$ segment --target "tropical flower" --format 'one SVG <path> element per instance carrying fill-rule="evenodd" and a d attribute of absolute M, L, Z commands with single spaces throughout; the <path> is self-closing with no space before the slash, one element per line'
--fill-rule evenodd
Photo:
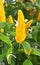
<path fill-rule="evenodd" d="M 21 43 L 25 38 L 26 37 L 25 28 L 24 16 L 21 10 L 18 10 L 18 26 L 16 26 L 16 41 L 19 43 Z"/>
<path fill-rule="evenodd" d="M 13 19 L 11 15 L 9 15 L 8 19 L 9 23 L 13 24 L 11 23 L 13 23 Z"/>
<path fill-rule="evenodd" d="M 6 18 L 4 10 L 4 6 L 2 2 L 2 0 L 0 0 L 0 22 L 6 22 Z"/>
<path fill-rule="evenodd" d="M 18 20 L 18 25 L 16 27 L 16 38 L 15 36 L 16 42 L 21 44 L 25 39 L 26 37 L 27 32 L 28 34 L 28 29 L 32 23 L 32 20 L 28 21 L 30 22 L 25 23 L 25 19 L 22 11 L 20 10 L 18 10 L 18 18 L 17 22 Z"/>
<path fill-rule="evenodd" d="M 39 11 L 38 17 L 38 21 L 40 21 L 40 13 Z"/>

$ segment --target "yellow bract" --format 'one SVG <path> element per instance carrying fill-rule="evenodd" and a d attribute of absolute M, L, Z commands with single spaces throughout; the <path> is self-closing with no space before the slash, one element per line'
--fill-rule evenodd
<path fill-rule="evenodd" d="M 38 21 L 40 21 L 40 13 L 39 11 L 38 17 Z"/>
<path fill-rule="evenodd" d="M 33 20 L 30 20 L 25 24 L 27 29 L 28 28 L 29 28 L 32 23 Z"/>
<path fill-rule="evenodd" d="M 29 53 L 24 47 L 24 51 L 26 55 L 30 55 L 32 53 L 32 49 L 31 47 Z"/>
<path fill-rule="evenodd" d="M 25 19 L 22 11 L 20 10 L 18 10 L 18 21 L 17 19 L 18 23 L 18 26 L 16 26 L 16 37 L 15 38 L 17 43 L 21 43 L 20 44 L 25 40 L 27 32 L 28 32 L 28 29 L 32 23 L 32 20 L 31 20 L 27 23 L 25 25 Z"/>
<path fill-rule="evenodd" d="M 24 47 L 24 51 L 27 56 L 28 52 Z"/>
<path fill-rule="evenodd" d="M 0 0 L 0 22 L 6 22 L 6 18 L 4 10 L 4 6 L 3 5 L 2 0 Z"/>
<path fill-rule="evenodd" d="M 18 26 L 16 26 L 16 39 L 17 43 L 21 43 L 25 38 L 26 37 L 25 28 L 24 16 L 21 10 L 18 10 L 18 20 L 17 20 L 18 22 Z"/>
<path fill-rule="evenodd" d="M 9 23 L 13 24 L 11 23 L 13 23 L 13 19 L 11 15 L 9 15 L 8 19 Z"/>
<path fill-rule="evenodd" d="M 2 28 L 0 31 L 2 33 L 4 33 L 4 29 Z"/>
<path fill-rule="evenodd" d="M 28 29 L 32 23 L 33 21 L 34 20 L 29 20 L 25 25 L 26 32 L 25 30 L 26 34 L 27 37 Z"/>

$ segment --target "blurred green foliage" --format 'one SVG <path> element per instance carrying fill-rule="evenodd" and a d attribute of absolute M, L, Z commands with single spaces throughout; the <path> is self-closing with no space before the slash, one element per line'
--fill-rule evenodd
<path fill-rule="evenodd" d="M 37 20 L 38 13 L 40 12 L 40 0 L 36 0 L 36 2 L 34 3 L 31 2 L 31 0 L 17 1 L 12 2 L 14 1 L 11 2 L 11 0 L 6 0 L 8 1 L 4 3 L 5 11 L 7 19 L 9 15 L 12 15 L 14 20 L 14 24 L 10 24 L 8 21 L 5 23 L 1 23 L 0 21 L 0 29 L 3 28 L 5 32 L 4 33 L 0 33 L 0 60 L 1 64 L 3 61 L 5 64 L 6 65 L 40 65 L 40 21 Z M 32 31 L 30 31 L 28 32 L 28 36 L 27 37 L 23 43 L 22 45 L 18 44 L 17 43 L 15 40 L 15 20 L 17 20 L 18 14 L 18 10 L 21 9 L 22 10 L 26 20 L 27 18 L 28 20 L 33 19 L 33 23 L 30 28 L 30 30 L 32 29 Z M 25 48 L 28 52 L 32 46 L 32 52 L 30 56 L 29 54 L 29 56 L 25 54 L 23 49 Z"/>

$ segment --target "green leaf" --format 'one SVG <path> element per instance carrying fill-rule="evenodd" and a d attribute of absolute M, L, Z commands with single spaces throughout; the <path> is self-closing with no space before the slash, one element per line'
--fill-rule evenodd
<path fill-rule="evenodd" d="M 37 36 L 37 40 L 40 44 L 40 30 L 38 30 Z"/>
<path fill-rule="evenodd" d="M 5 24 L 6 23 L 0 22 L 0 28 L 4 28 Z"/>
<path fill-rule="evenodd" d="M 5 43 L 1 50 L 2 52 L 0 55 L 0 62 L 2 62 L 4 58 L 5 56 L 6 58 L 6 54 L 9 48 L 8 47 Z"/>
<path fill-rule="evenodd" d="M 40 30 L 37 30 L 32 32 L 32 37 L 36 42 L 40 42 Z"/>
<path fill-rule="evenodd" d="M 37 31 L 33 31 L 32 33 L 32 37 L 37 43 Z"/>
<path fill-rule="evenodd" d="M 4 56 L 2 55 L 0 55 L 0 62 L 2 62 L 4 58 Z"/>
<path fill-rule="evenodd" d="M 22 44 L 23 48 L 25 48 L 29 53 L 30 49 L 30 44 L 28 42 L 24 41 Z"/>
<path fill-rule="evenodd" d="M 10 47 L 7 53 L 7 60 L 9 64 L 11 64 L 12 56 L 12 47 Z"/>
<path fill-rule="evenodd" d="M 9 35 L 15 36 L 15 32 L 13 31 L 9 31 L 7 32 L 11 34 Z"/>
<path fill-rule="evenodd" d="M 40 23 L 39 21 L 36 27 L 38 27 L 36 28 L 40 30 Z"/>
<path fill-rule="evenodd" d="M 25 60 L 23 64 L 24 65 L 33 65 L 31 61 L 29 60 Z"/>
<path fill-rule="evenodd" d="M 40 10 L 40 0 L 37 0 L 36 3 L 36 7 L 37 5 Z"/>
<path fill-rule="evenodd" d="M 8 37 L 2 34 L 0 36 L 0 40 L 4 41 L 4 42 L 10 46 L 12 46 L 11 41 Z"/>
<path fill-rule="evenodd" d="M 40 56 L 40 50 L 35 48 L 33 48 L 32 53 L 33 54 L 39 56 Z"/>
<path fill-rule="evenodd" d="M 8 46 L 4 46 L 4 48 L 2 50 L 2 55 L 0 55 L 0 60 L 1 62 L 4 58 L 5 55 L 5 58 L 8 51 L 9 51 L 10 47 L 12 47 L 12 44 L 10 39 L 6 36 L 2 34 L 0 36 L 0 40 L 4 41 L 9 47 L 9 48 L 5 48 Z M 10 51 L 11 51 L 11 50 L 10 49 Z"/>

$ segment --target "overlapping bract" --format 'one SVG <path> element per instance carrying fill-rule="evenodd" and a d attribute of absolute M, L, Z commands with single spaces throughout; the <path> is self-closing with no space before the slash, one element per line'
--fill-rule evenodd
<path fill-rule="evenodd" d="M 13 24 L 11 23 L 13 23 L 13 19 L 11 15 L 9 15 L 8 19 L 9 23 Z"/>
<path fill-rule="evenodd" d="M 6 22 L 6 18 L 4 10 L 4 6 L 2 2 L 2 0 L 0 0 L 0 22 Z"/>
<path fill-rule="evenodd" d="M 32 23 L 33 20 L 28 21 L 30 22 L 25 23 L 25 19 L 22 11 L 20 10 L 18 10 L 18 21 L 17 19 L 18 23 L 18 26 L 16 26 L 16 35 L 15 39 L 16 37 L 16 42 L 21 44 L 25 39 L 28 32 L 28 29 Z"/>

